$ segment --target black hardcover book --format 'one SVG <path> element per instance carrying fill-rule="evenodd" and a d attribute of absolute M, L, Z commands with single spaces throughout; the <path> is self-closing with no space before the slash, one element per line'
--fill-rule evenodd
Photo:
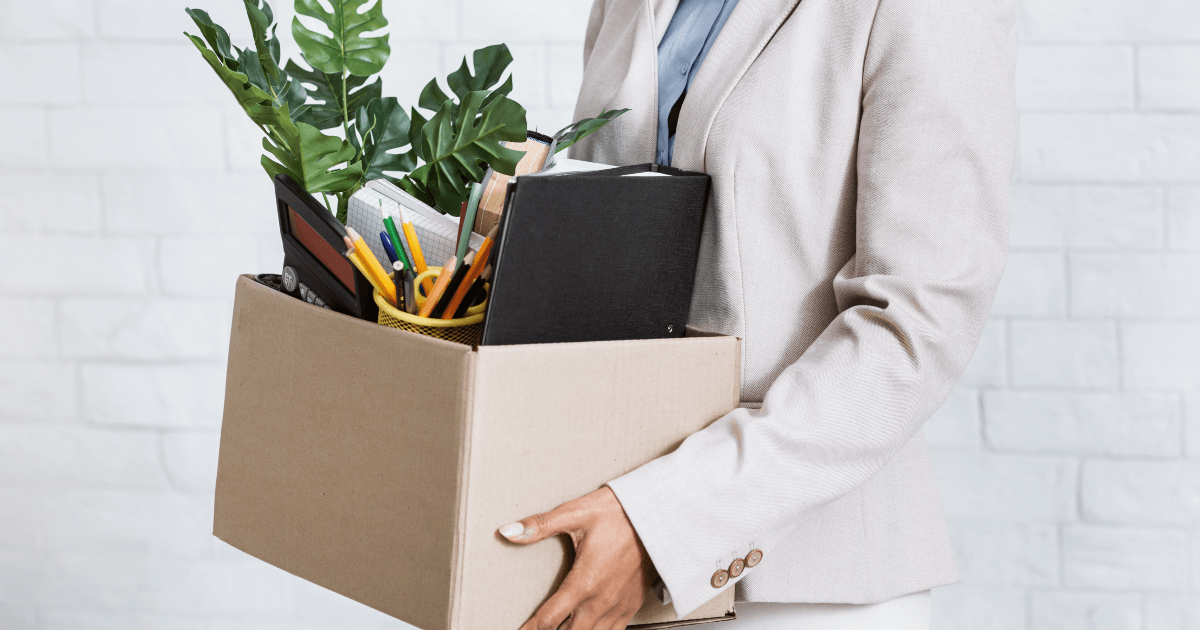
<path fill-rule="evenodd" d="M 499 345 L 663 338 L 683 336 L 687 324 L 710 180 L 706 174 L 649 164 L 577 173 L 520 176 L 508 185 L 481 345 Z"/>

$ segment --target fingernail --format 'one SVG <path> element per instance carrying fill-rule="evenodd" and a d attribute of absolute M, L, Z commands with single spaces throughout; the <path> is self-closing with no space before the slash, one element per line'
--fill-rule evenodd
<path fill-rule="evenodd" d="M 523 524 L 519 522 L 506 525 L 500 528 L 499 533 L 509 539 L 512 539 L 518 537 L 524 534 L 525 528 Z"/>

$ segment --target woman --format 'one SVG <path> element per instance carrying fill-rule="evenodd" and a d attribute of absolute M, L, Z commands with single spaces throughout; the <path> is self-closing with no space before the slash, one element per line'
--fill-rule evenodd
<path fill-rule="evenodd" d="M 578 118 L 619 107 L 633 110 L 573 149 L 575 157 L 619 165 L 656 161 L 712 175 L 712 196 L 704 227 L 691 324 L 743 338 L 742 407 L 686 440 L 678 450 L 555 510 L 500 529 L 511 541 L 528 544 L 565 532 L 573 537 L 578 553 L 569 577 L 522 630 L 549 630 L 570 617 L 570 630 L 625 628 L 655 574 L 681 616 L 728 588 L 737 588 L 739 620 L 721 626 L 728 630 L 767 628 L 929 628 L 929 589 L 958 580 L 921 425 L 942 403 L 974 352 L 1004 265 L 1007 243 L 1007 199 L 1014 147 L 1014 0 L 596 0 L 589 19 Z"/>

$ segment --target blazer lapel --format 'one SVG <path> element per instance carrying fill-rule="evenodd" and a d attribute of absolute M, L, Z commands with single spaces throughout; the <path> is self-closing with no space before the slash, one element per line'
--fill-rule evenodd
<path fill-rule="evenodd" d="M 678 7 L 680 0 L 646 0 L 653 22 L 654 41 L 655 51 L 662 39 L 674 13 Z"/>
<path fill-rule="evenodd" d="M 705 59 L 690 88 L 680 112 L 673 153 L 673 166 L 689 170 L 703 171 L 706 144 L 713 121 L 732 89 L 801 0 L 740 0 Z M 655 30 L 659 40 L 668 24 L 655 21 Z M 647 0 L 660 5 L 666 3 L 677 5 L 675 0 Z"/>

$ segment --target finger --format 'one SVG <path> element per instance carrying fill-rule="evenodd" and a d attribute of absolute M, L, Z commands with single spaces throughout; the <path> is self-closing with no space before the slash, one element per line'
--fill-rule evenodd
<path fill-rule="evenodd" d="M 621 608 L 617 607 L 610 611 L 601 618 L 595 625 L 595 630 L 625 630 L 629 622 L 640 609 L 635 609 Z"/>
<path fill-rule="evenodd" d="M 608 627 L 603 625 L 597 625 L 603 610 L 597 610 L 593 604 L 594 600 L 587 600 L 576 606 L 571 616 L 569 623 L 570 630 L 595 630 Z"/>
<path fill-rule="evenodd" d="M 593 626 L 588 630 L 610 630 L 617 627 L 616 622 L 617 616 L 613 615 L 611 610 L 609 613 L 602 616 L 594 622 Z M 624 628 L 624 625 L 619 627 Z"/>
<path fill-rule="evenodd" d="M 568 583 L 568 577 L 553 596 L 542 605 L 531 619 L 521 626 L 520 630 L 557 630 L 564 620 L 573 613 L 584 598 L 584 593 L 571 587 Z"/>
<path fill-rule="evenodd" d="M 531 544 L 559 534 L 570 533 L 577 525 L 576 511 L 569 503 L 560 506 L 551 512 L 535 515 L 514 523 L 503 526 L 499 529 L 499 533 L 510 541 L 519 544 Z"/>

